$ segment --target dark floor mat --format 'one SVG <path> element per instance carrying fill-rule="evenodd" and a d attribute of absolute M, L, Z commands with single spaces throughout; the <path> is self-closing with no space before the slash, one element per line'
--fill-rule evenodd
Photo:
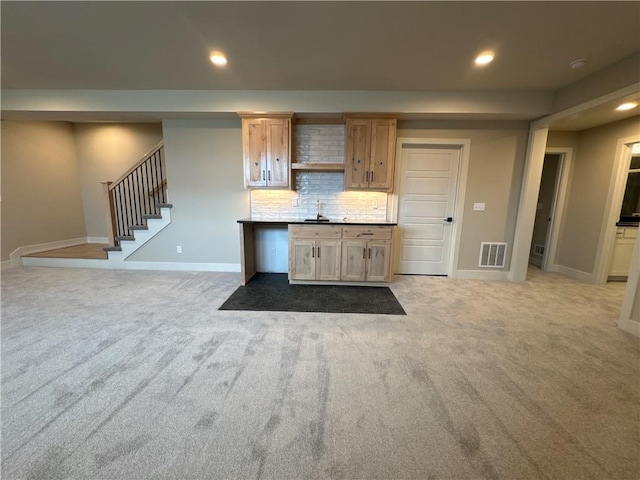
<path fill-rule="evenodd" d="M 287 278 L 287 274 L 277 274 L 257 273 L 247 285 L 239 287 L 224 303 L 218 310 L 282 311 L 299 312 L 357 313 L 406 315 L 404 310 L 388 287 L 335 286 L 325 285 L 290 285 Z"/>

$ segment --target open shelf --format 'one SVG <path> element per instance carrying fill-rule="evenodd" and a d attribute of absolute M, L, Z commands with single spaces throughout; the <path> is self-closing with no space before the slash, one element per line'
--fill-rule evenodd
<path fill-rule="evenodd" d="M 344 164 L 340 163 L 291 163 L 291 170 L 306 171 L 344 171 Z"/>

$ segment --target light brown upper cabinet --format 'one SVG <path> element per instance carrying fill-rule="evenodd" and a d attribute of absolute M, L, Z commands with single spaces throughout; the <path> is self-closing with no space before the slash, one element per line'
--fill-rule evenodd
<path fill-rule="evenodd" d="M 290 188 L 291 121 L 294 114 L 289 113 L 275 114 L 264 114 L 238 113 L 242 119 L 242 130 L 245 188 Z"/>
<path fill-rule="evenodd" d="M 345 190 L 373 190 L 390 192 L 393 188 L 393 178 L 395 162 L 395 157 L 397 122 L 397 118 L 378 118 L 367 116 L 345 116 L 346 125 Z"/>

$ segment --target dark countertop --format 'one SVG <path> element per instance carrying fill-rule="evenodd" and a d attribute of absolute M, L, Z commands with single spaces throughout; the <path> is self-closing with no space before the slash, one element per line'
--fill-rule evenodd
<path fill-rule="evenodd" d="M 246 218 L 237 220 L 238 223 L 255 224 L 270 224 L 277 225 L 288 224 L 319 225 L 348 225 L 371 226 L 396 226 L 397 222 L 378 221 L 350 220 L 345 221 L 343 220 L 330 219 L 329 221 L 317 222 L 305 222 L 304 219 L 290 218 L 269 219 L 251 218 Z"/>
<path fill-rule="evenodd" d="M 616 226 L 620 227 L 631 228 L 637 228 L 639 227 L 639 223 L 635 222 L 618 222 L 617 221 Z"/>

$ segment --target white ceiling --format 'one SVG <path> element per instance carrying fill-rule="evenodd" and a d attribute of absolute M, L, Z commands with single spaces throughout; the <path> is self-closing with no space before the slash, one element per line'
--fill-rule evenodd
<path fill-rule="evenodd" d="M 2 89 L 103 90 L 331 90 L 439 92 L 554 91 L 571 84 L 640 50 L 640 2 L 481 2 L 242 2 L 56 2 L 2 1 L 1 8 Z M 472 60 L 483 49 L 494 49 L 497 59 L 485 69 L 474 67 Z M 217 49 L 226 53 L 230 64 L 218 70 L 207 60 L 210 52 Z M 587 65 L 578 71 L 569 68 L 570 61 L 586 57 Z"/>

